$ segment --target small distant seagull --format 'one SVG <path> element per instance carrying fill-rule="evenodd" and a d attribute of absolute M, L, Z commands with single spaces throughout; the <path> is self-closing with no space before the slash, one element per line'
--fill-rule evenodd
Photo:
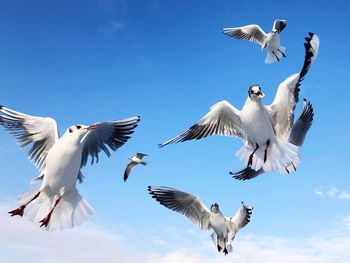
<path fill-rule="evenodd" d="M 293 127 L 295 107 L 299 100 L 299 96 L 300 86 L 311 65 L 317 56 L 319 45 L 319 38 L 314 33 L 309 33 L 309 37 L 306 38 L 305 49 L 305 57 L 303 66 L 300 72 L 292 75 L 282 82 L 279 86 L 272 104 L 266 106 L 261 102 L 264 96 L 259 85 L 252 85 L 248 90 L 248 96 L 242 110 L 239 110 L 225 100 L 214 104 L 206 115 L 188 129 L 171 139 L 158 146 L 162 147 L 171 144 L 196 139 L 201 139 L 211 135 L 236 136 L 240 137 L 243 141 L 244 145 L 236 154 L 239 159 L 247 164 L 247 167 L 257 171 L 262 168 L 266 172 L 275 170 L 284 173 L 291 163 L 296 164 L 300 162 L 298 146 L 288 141 L 289 136 Z"/>
<path fill-rule="evenodd" d="M 253 207 L 242 203 L 242 207 L 237 210 L 236 214 L 232 217 L 228 217 L 222 214 L 217 203 L 212 204 L 209 210 L 201 201 L 197 196 L 168 187 L 161 187 L 149 186 L 148 190 L 150 194 L 154 198 L 161 204 L 169 209 L 182 214 L 187 217 L 202 230 L 206 231 L 212 228 L 214 231 L 211 236 L 213 241 L 219 252 L 222 250 L 225 255 L 232 251 L 232 242 L 234 239 L 238 230 L 246 226 L 250 221 Z"/>
<path fill-rule="evenodd" d="M 142 160 L 144 156 L 148 156 L 147 154 L 141 153 L 137 153 L 136 155 L 132 157 L 128 157 L 129 161 L 130 159 L 131 161 L 127 166 L 124 173 L 124 182 L 126 182 L 132 169 L 137 165 L 139 164 L 146 165 L 147 163 L 146 161 Z"/>
<path fill-rule="evenodd" d="M 224 34 L 242 40 L 246 40 L 250 41 L 255 42 L 260 45 L 261 45 L 262 49 L 267 48 L 268 52 L 267 56 L 264 63 L 270 64 L 275 62 L 280 61 L 281 57 L 286 57 L 285 52 L 286 48 L 281 46 L 280 45 L 280 34 L 286 26 L 287 24 L 286 20 L 275 19 L 271 33 L 265 33 L 259 26 L 254 24 L 241 27 L 229 28 L 223 28 Z"/>
<path fill-rule="evenodd" d="M 294 124 L 288 139 L 289 142 L 299 147 L 300 148 L 303 144 L 306 135 L 312 125 L 313 118 L 314 116 L 312 104 L 304 98 L 304 106 L 301 114 L 298 120 Z M 243 180 L 249 180 L 254 178 L 265 172 L 261 167 L 257 172 L 249 167 L 246 168 L 234 173 L 230 172 L 234 179 Z M 285 172 L 289 174 L 291 172 L 295 171 L 299 163 L 291 162 L 285 168 Z"/>
<path fill-rule="evenodd" d="M 71 228 L 80 224 L 94 212 L 92 208 L 79 193 L 76 187 L 76 182 L 84 180 L 81 170 L 86 164 L 90 155 L 92 164 L 99 159 L 99 154 L 102 150 L 108 157 L 112 156 L 109 150 L 116 151 L 129 140 L 140 119 L 140 116 L 119 120 L 99 122 L 89 126 L 79 124 L 69 127 L 60 138 L 56 121 L 49 117 L 40 117 L 24 114 L 5 107 L 0 106 L 0 124 L 5 130 L 16 138 L 17 142 L 21 148 L 31 144 L 31 148 L 28 153 L 28 158 L 33 161 L 41 173 L 31 181 L 41 181 L 41 185 L 18 196 L 20 206 L 16 209 L 9 212 L 10 216 L 27 216 L 30 221 L 37 222 L 48 230 Z"/>

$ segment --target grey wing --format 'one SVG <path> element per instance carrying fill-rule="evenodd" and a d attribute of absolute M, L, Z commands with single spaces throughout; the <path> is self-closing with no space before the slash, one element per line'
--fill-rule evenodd
<path fill-rule="evenodd" d="M 210 227 L 209 219 L 210 215 L 209 209 L 201 202 L 199 198 L 191 194 L 177 190 L 177 189 L 166 187 L 161 187 L 149 186 L 148 190 L 151 196 L 154 198 L 161 204 L 169 209 L 182 214 L 187 217 L 202 230 L 208 230 Z"/>
<path fill-rule="evenodd" d="M 266 107 L 268 112 L 275 131 L 277 137 L 287 140 L 290 134 L 294 121 L 294 112 L 296 104 L 299 100 L 299 95 L 300 87 L 301 83 L 318 53 L 319 41 L 318 36 L 309 32 L 310 38 L 306 38 L 305 49 L 306 54 L 305 55 L 304 63 L 302 69 L 299 73 L 294 74 L 289 77 L 279 85 L 275 98 L 272 104 Z"/>
<path fill-rule="evenodd" d="M 110 150 L 115 151 L 123 145 L 131 138 L 130 135 L 135 131 L 133 131 L 137 126 L 140 118 L 139 116 L 115 121 L 101 122 L 95 124 L 99 126 L 95 129 L 90 131 L 87 136 L 83 140 L 83 147 L 82 156 L 81 167 L 86 165 L 89 156 L 91 156 L 91 164 L 93 164 L 96 158 L 96 164 L 99 159 L 99 154 L 102 150 L 109 158 L 111 155 Z M 107 145 L 109 148 L 108 150 Z"/>
<path fill-rule="evenodd" d="M 141 153 L 137 153 L 136 156 L 138 159 L 141 159 L 145 156 L 149 156 L 147 154 Z"/>
<path fill-rule="evenodd" d="M 236 38 L 236 39 L 245 40 L 251 41 L 257 43 L 263 47 L 264 47 L 267 35 L 258 25 L 247 25 L 247 26 L 231 28 L 223 28 L 224 34 Z"/>
<path fill-rule="evenodd" d="M 238 209 L 238 210 L 234 216 L 230 218 L 226 218 L 229 220 L 229 232 L 230 230 L 232 236 L 234 237 L 235 233 L 240 229 L 246 226 L 250 221 L 253 208 L 252 206 L 244 204 L 242 203 L 242 207 Z"/>
<path fill-rule="evenodd" d="M 135 162 L 130 162 L 127 166 L 124 172 L 124 177 L 123 175 L 124 182 L 126 182 L 128 178 L 133 167 L 136 166 L 137 163 Z"/>
<path fill-rule="evenodd" d="M 18 112 L 2 106 L 0 106 L 0 125 L 2 125 L 7 132 L 14 136 L 21 149 L 30 144 L 33 144 L 27 155 L 30 160 L 34 162 L 35 166 L 41 171 L 44 167 L 47 154 L 50 149 L 58 139 L 58 133 L 56 121 L 54 119 L 47 117 L 40 117 L 32 116 Z"/>
<path fill-rule="evenodd" d="M 211 107 L 209 112 L 200 120 L 192 126 L 187 130 L 183 132 L 171 139 L 158 146 L 163 147 L 170 144 L 196 139 L 196 140 L 204 138 L 211 135 L 236 136 L 241 137 L 245 141 L 248 139 L 241 125 L 240 112 L 227 101 L 222 101 L 215 104 Z"/>
<path fill-rule="evenodd" d="M 282 32 L 284 28 L 285 28 L 287 24 L 286 20 L 284 20 L 276 19 L 274 22 L 273 26 L 272 31 L 276 30 L 278 33 Z"/>
<path fill-rule="evenodd" d="M 314 115 L 313 110 L 312 104 L 308 101 L 304 99 L 304 103 L 303 110 L 298 120 L 294 124 L 289 137 L 289 142 L 300 147 L 303 144 L 306 134 L 310 128 L 312 124 Z"/>
<path fill-rule="evenodd" d="M 239 180 L 243 180 L 243 181 L 252 179 L 264 173 L 265 172 L 261 167 L 260 169 L 256 171 L 253 169 L 249 167 L 248 167 L 236 172 L 229 172 L 229 173 L 234 176 L 231 176 L 235 179 Z"/>

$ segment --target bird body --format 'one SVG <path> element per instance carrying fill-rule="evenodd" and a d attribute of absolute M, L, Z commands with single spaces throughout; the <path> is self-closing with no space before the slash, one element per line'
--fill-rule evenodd
<path fill-rule="evenodd" d="M 301 82 L 304 78 L 318 53 L 319 41 L 318 36 L 310 32 L 306 39 L 305 48 L 305 57 L 303 66 L 300 72 L 292 75 L 280 84 L 277 90 L 274 101 L 269 105 L 263 105 L 262 100 L 264 96 L 259 85 L 252 85 L 248 91 L 248 97 L 241 111 L 237 109 L 227 101 L 221 101 L 213 105 L 205 116 L 188 129 L 176 136 L 160 145 L 161 147 L 174 143 L 183 142 L 187 140 L 197 139 L 201 139 L 211 135 L 236 136 L 241 138 L 245 144 L 236 154 L 239 159 L 247 164 L 247 168 L 257 171 L 261 169 L 265 171 L 270 171 L 274 170 L 283 173 L 289 169 L 291 164 L 296 164 L 300 162 L 299 152 L 299 146 L 287 141 L 292 129 L 294 118 L 294 110 L 299 98 L 299 94 Z"/>
<path fill-rule="evenodd" d="M 27 115 L 2 106 L 0 106 L 0 123 L 8 132 L 14 136 L 21 147 L 33 144 L 28 154 L 29 159 L 33 160 L 40 171 L 40 175 L 32 180 L 34 182 L 41 181 L 41 185 L 18 196 L 20 207 L 9 212 L 13 216 L 17 215 L 21 216 L 25 215 L 32 221 L 41 223 L 40 227 L 51 230 L 70 228 L 80 224 L 92 214 L 93 210 L 79 193 L 76 187 L 76 181 L 82 181 L 83 176 L 80 170 L 86 164 L 88 157 L 92 157 L 91 164 L 98 161 L 98 154 L 102 149 L 109 158 L 110 151 L 106 146 L 115 151 L 126 143 L 139 121 L 139 117 L 107 122 L 100 122 L 89 126 L 81 125 L 74 125 L 68 128 L 63 136 L 59 139 L 56 122 L 51 118 L 46 118 Z"/>
<path fill-rule="evenodd" d="M 131 171 L 136 165 L 141 164 L 145 166 L 146 164 L 147 166 L 147 162 L 143 160 L 143 157 L 148 155 L 147 154 L 139 153 L 138 152 L 135 156 L 129 157 L 127 158 L 131 161 L 127 166 L 124 172 L 124 177 L 123 175 L 124 182 L 126 182 L 129 176 Z"/>
<path fill-rule="evenodd" d="M 267 48 L 268 52 L 267 56 L 264 62 L 268 64 L 280 61 L 281 57 L 285 57 L 285 48 L 280 45 L 280 34 L 287 24 L 286 20 L 275 19 L 273 26 L 272 31 L 266 34 L 259 26 L 254 24 L 241 27 L 227 28 L 222 29 L 226 35 L 237 38 L 238 39 L 251 41 L 255 42 L 260 45 L 262 49 Z"/>
<path fill-rule="evenodd" d="M 209 230 L 210 228 L 214 231 L 211 236 L 219 252 L 222 250 L 225 255 L 232 251 L 232 246 L 231 244 L 238 230 L 249 224 L 253 208 L 250 206 L 242 203 L 242 206 L 233 217 L 227 217 L 221 212 L 217 203 L 212 204 L 209 210 L 201 201 L 197 196 L 173 188 L 150 186 L 148 188 L 150 195 L 154 198 L 161 204 L 167 208 L 182 214 L 189 218 L 189 219 L 201 229 L 205 231 Z"/>

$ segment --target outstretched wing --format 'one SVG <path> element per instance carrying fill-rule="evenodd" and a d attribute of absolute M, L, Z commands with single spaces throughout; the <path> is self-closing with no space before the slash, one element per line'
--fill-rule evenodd
<path fill-rule="evenodd" d="M 306 53 L 304 63 L 302 69 L 298 74 L 294 74 L 289 77 L 279 85 L 275 98 L 272 104 L 266 107 L 270 115 L 271 120 L 277 137 L 283 139 L 287 140 L 290 134 L 293 125 L 294 119 L 294 112 L 296 104 L 299 100 L 299 95 L 300 87 L 301 83 L 318 53 L 319 44 L 319 40 L 316 34 L 310 33 L 309 32 L 310 38 L 306 38 L 306 43 L 304 44 Z"/>
<path fill-rule="evenodd" d="M 246 226 L 250 221 L 251 216 L 253 208 L 252 206 L 244 204 L 242 203 L 242 207 L 238 209 L 238 210 L 235 215 L 231 218 L 227 218 L 227 219 L 229 223 L 229 231 L 233 239 L 238 230 Z"/>
<path fill-rule="evenodd" d="M 83 147 L 82 156 L 81 167 L 86 165 L 89 156 L 91 156 L 91 164 L 93 164 L 96 158 L 96 164 L 99 159 L 99 154 L 102 149 L 108 157 L 112 156 L 109 150 L 115 151 L 125 144 L 131 136 L 130 135 L 135 131 L 133 131 L 137 126 L 140 119 L 139 116 L 115 121 L 101 122 L 95 124 L 98 126 L 96 129 L 91 130 L 83 140 Z M 108 150 L 107 145 L 109 148 Z"/>
<path fill-rule="evenodd" d="M 224 34 L 236 38 L 236 39 L 245 40 L 251 41 L 257 43 L 263 47 L 264 47 L 265 43 L 265 38 L 266 40 L 267 35 L 258 25 L 252 24 L 254 25 L 249 25 L 241 27 L 229 28 L 223 28 Z"/>
<path fill-rule="evenodd" d="M 124 172 L 124 177 L 123 175 L 124 182 L 126 182 L 128 178 L 133 167 L 137 165 L 137 163 L 135 162 L 130 162 L 127 166 Z"/>
<path fill-rule="evenodd" d="M 304 141 L 306 134 L 309 130 L 312 124 L 314 115 L 313 110 L 312 104 L 304 98 L 304 104 L 302 112 L 298 119 L 294 124 L 288 139 L 289 142 L 297 146 L 301 147 Z M 249 167 L 235 173 L 231 172 L 230 173 L 234 179 L 241 180 L 249 180 L 254 178 L 265 172 L 262 168 L 257 171 Z"/>
<path fill-rule="evenodd" d="M 18 112 L 2 106 L 0 106 L 0 125 L 2 125 L 6 131 L 13 135 L 21 148 L 23 148 L 30 144 L 33 144 L 27 155 L 30 160 L 33 161 L 36 167 L 41 171 L 45 166 L 45 161 L 47 154 L 50 149 L 58 139 L 58 133 L 56 121 L 49 117 L 40 117 L 32 116 Z"/>
<path fill-rule="evenodd" d="M 185 131 L 181 133 L 175 137 L 159 145 L 159 147 L 163 147 L 169 144 L 177 143 L 195 139 L 197 140 L 212 135 L 234 136 L 238 136 L 247 141 L 245 132 L 241 126 L 240 111 L 238 110 L 228 102 L 224 100 L 215 104 L 211 107 L 209 112 L 200 120 L 195 124 Z"/>
<path fill-rule="evenodd" d="M 285 28 L 287 24 L 286 20 L 284 20 L 276 19 L 274 22 L 273 26 L 272 31 L 276 30 L 278 33 L 282 32 L 284 28 Z"/>
<path fill-rule="evenodd" d="M 201 202 L 199 198 L 191 194 L 174 189 L 173 188 L 149 186 L 148 190 L 150 194 L 154 198 L 161 204 L 166 207 L 172 210 L 182 214 L 187 217 L 202 230 L 208 230 L 210 227 L 209 219 L 210 215 L 209 209 Z"/>
<path fill-rule="evenodd" d="M 147 154 L 141 153 L 137 153 L 136 156 L 138 159 L 141 159 L 145 156 L 149 156 Z"/>

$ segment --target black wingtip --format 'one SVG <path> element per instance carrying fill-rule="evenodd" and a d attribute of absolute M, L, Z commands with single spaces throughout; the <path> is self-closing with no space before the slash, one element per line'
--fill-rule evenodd
<path fill-rule="evenodd" d="M 314 35 L 314 33 L 313 32 L 309 32 L 309 36 L 312 38 Z"/>
<path fill-rule="evenodd" d="M 306 98 L 303 98 L 303 101 L 306 102 L 307 102 Z"/>
<path fill-rule="evenodd" d="M 2 105 L 0 105 L 0 109 L 4 108 L 4 106 Z"/>

